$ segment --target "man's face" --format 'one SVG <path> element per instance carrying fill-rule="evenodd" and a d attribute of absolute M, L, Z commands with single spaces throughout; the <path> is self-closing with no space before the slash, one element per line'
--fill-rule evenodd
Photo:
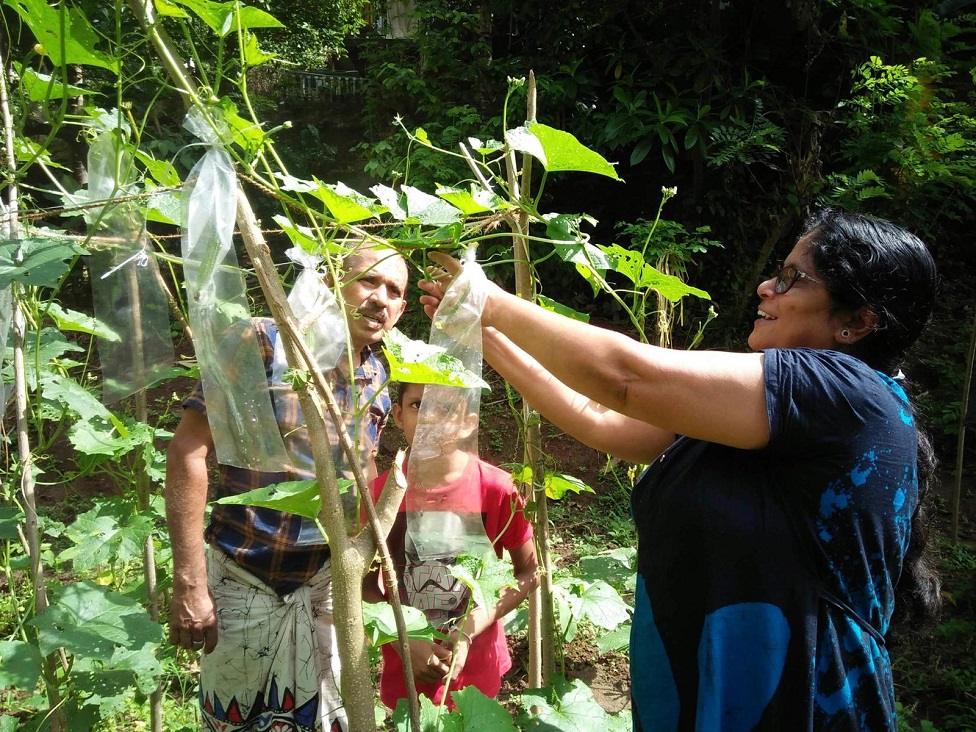
<path fill-rule="evenodd" d="M 379 342 L 387 331 L 394 327 L 405 310 L 406 305 L 405 294 L 408 277 L 407 265 L 401 257 L 390 249 L 364 247 L 347 257 L 345 264 L 345 274 L 341 289 L 345 305 L 345 313 L 353 348 L 357 352 L 369 345 Z"/>

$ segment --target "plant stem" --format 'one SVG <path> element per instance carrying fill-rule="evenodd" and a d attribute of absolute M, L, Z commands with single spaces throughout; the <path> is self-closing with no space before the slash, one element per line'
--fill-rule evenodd
<path fill-rule="evenodd" d="M 965 373 L 958 425 L 955 472 L 952 496 L 951 519 L 951 538 L 954 544 L 958 542 L 961 505 L 965 442 L 967 420 L 969 409 L 969 399 L 976 356 L 976 309 L 974 315 Z"/>

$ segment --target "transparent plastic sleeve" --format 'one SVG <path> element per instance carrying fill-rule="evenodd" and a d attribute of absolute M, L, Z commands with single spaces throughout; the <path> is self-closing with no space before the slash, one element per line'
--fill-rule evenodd
<path fill-rule="evenodd" d="M 424 391 L 408 464 L 408 488 L 405 499 L 407 526 L 407 553 L 418 561 L 449 561 L 461 553 L 481 556 L 493 546 L 485 533 L 480 504 L 480 487 L 471 476 L 478 462 L 478 429 L 481 389 L 427 385 Z M 486 277 L 474 258 L 474 250 L 468 250 L 462 271 L 445 294 L 432 323 L 430 343 L 445 348 L 448 354 L 459 359 L 465 368 L 480 376 L 482 369 L 481 315 L 486 295 Z"/>
<path fill-rule="evenodd" d="M 162 376 L 174 361 L 169 312 L 165 293 L 160 285 L 157 263 L 147 242 L 144 211 L 133 201 L 109 202 L 89 215 L 96 245 L 89 263 L 95 316 L 108 329 L 109 334 L 97 338 L 102 377 L 102 401 L 109 404 L 146 388 Z M 126 196 L 128 184 L 124 179 L 132 174 L 132 162 L 114 131 L 108 131 L 99 135 L 90 146 L 88 157 L 89 195 L 92 200 L 109 200 Z M 109 246 L 101 246 L 107 239 Z"/>
<path fill-rule="evenodd" d="M 185 280 L 194 342 L 215 450 L 220 463 L 266 472 L 282 471 L 287 468 L 288 458 L 273 410 L 265 369 L 246 299 L 244 278 L 238 264 L 233 242 L 237 200 L 237 182 L 231 159 L 221 146 L 218 136 L 197 108 L 192 108 L 183 125 L 207 144 L 207 151 L 191 171 L 184 188 L 184 223 L 182 241 Z"/>

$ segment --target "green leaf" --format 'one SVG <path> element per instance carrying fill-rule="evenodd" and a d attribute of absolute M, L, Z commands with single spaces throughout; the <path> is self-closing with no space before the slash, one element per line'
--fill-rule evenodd
<path fill-rule="evenodd" d="M 134 152 L 136 158 L 143 163 L 151 176 L 160 186 L 169 187 L 179 186 L 182 182 L 179 174 L 174 166 L 168 160 L 158 160 L 142 150 L 136 149 Z"/>
<path fill-rule="evenodd" d="M 462 212 L 457 208 L 446 201 L 426 193 L 412 186 L 402 185 L 401 189 L 407 215 L 407 222 L 415 221 L 420 224 L 436 226 L 444 226 L 460 220 Z"/>
<path fill-rule="evenodd" d="M 325 184 L 318 181 L 318 188 L 313 193 L 325 204 L 333 218 L 338 222 L 344 224 L 355 222 L 374 217 L 376 213 L 372 207 L 372 200 L 340 182 L 334 185 Z"/>
<path fill-rule="evenodd" d="M 226 505 L 248 505 L 269 508 L 313 519 L 317 517 L 321 508 L 321 498 L 318 483 L 314 480 L 298 480 L 278 483 L 238 494 L 217 499 L 215 503 Z M 340 484 L 344 481 L 348 484 L 348 480 L 339 478 Z"/>
<path fill-rule="evenodd" d="M 630 583 L 633 578 L 635 571 L 636 548 L 630 547 L 621 547 L 580 558 L 579 578 L 590 582 L 599 579 L 604 580 L 617 587 Z"/>
<path fill-rule="evenodd" d="M 43 287 L 54 287 L 70 267 L 70 263 L 76 256 L 89 253 L 70 240 L 44 237 L 16 240 L 6 239 L 0 240 L 0 289 L 6 288 L 11 282 L 16 281 L 32 286 Z M 18 244 L 22 247 L 22 260 L 20 264 L 16 264 Z"/>
<path fill-rule="evenodd" d="M 98 418 L 108 422 L 115 422 L 114 416 L 109 411 L 95 396 L 71 378 L 58 373 L 47 373 L 42 377 L 41 384 L 44 398 L 58 402 L 85 421 Z"/>
<path fill-rule="evenodd" d="M 581 615 L 597 626 L 606 630 L 615 629 L 629 618 L 628 606 L 624 602 L 617 591 L 604 581 L 598 580 L 592 583 L 583 583 L 585 589 L 580 596 L 581 602 L 580 608 Z"/>
<path fill-rule="evenodd" d="M 58 80 L 51 75 L 41 73 L 29 67 L 25 68 L 20 67 L 20 87 L 25 93 L 31 102 L 41 102 L 49 100 L 55 100 L 70 97 L 100 95 L 99 93 L 73 85 L 67 85 Z M 19 67 L 19 63 L 14 66 Z"/>
<path fill-rule="evenodd" d="M 22 691 L 30 691 L 34 689 L 41 672 L 42 657 L 39 648 L 35 645 L 20 641 L 0 641 L 0 689 L 16 689 Z"/>
<path fill-rule="evenodd" d="M 238 28 L 238 20 L 234 11 L 238 3 L 232 2 L 221 3 L 210 0 L 174 0 L 172 1 L 187 8 L 199 18 L 219 36 L 224 37 L 232 32 L 236 32 Z M 247 29 L 260 27 L 271 28 L 283 28 L 283 24 L 267 12 L 254 7 L 244 6 L 240 8 L 240 29 Z"/>
<path fill-rule="evenodd" d="M 363 617 L 367 635 L 372 646 L 377 647 L 397 640 L 398 634 L 392 606 L 387 603 L 363 603 Z M 423 639 L 432 640 L 435 636 L 435 630 L 430 625 L 424 613 L 420 610 L 411 606 L 402 605 L 403 615 L 408 637 L 415 639 Z"/>
<path fill-rule="evenodd" d="M 525 126 L 506 131 L 505 136 L 506 142 L 515 150 L 532 155 L 541 162 L 548 172 L 564 171 L 576 171 L 593 173 L 620 180 L 615 168 L 598 153 L 583 145 L 571 134 L 537 122 L 527 122 Z"/>
<path fill-rule="evenodd" d="M 548 732 L 579 732 L 583 730 L 604 730 L 608 721 L 608 716 L 595 700 L 590 689 L 579 678 L 569 682 L 557 677 L 553 683 L 554 688 L 528 690 L 520 697 L 520 705 L 527 710 L 535 708 L 535 713 L 527 712 L 522 717 L 524 730 L 544 730 Z"/>
<path fill-rule="evenodd" d="M 577 311 L 552 299 L 542 295 L 536 295 L 536 300 L 538 305 L 545 309 L 584 323 L 588 323 L 590 319 L 589 314 Z"/>
<path fill-rule="evenodd" d="M 394 189 L 383 184 L 378 184 L 371 187 L 370 190 L 393 217 L 395 219 L 399 221 L 405 221 L 407 218 L 407 212 L 405 208 L 401 203 L 401 198 L 399 193 Z"/>
<path fill-rule="evenodd" d="M 483 188 L 472 184 L 468 190 L 452 187 L 438 186 L 436 190 L 437 195 L 461 211 L 464 215 L 470 215 L 501 210 L 509 207 L 507 202 L 496 194 Z"/>
<path fill-rule="evenodd" d="M 65 170 L 70 170 L 66 166 L 59 163 L 52 158 L 48 150 L 42 147 L 40 144 L 29 138 L 18 136 L 14 138 L 14 145 L 15 157 L 18 162 L 28 164 L 32 164 L 36 161 L 42 162 L 50 167 Z"/>
<path fill-rule="evenodd" d="M 15 540 L 19 539 L 18 526 L 26 520 L 24 512 L 17 505 L 5 505 L 0 507 L 0 540 Z"/>
<path fill-rule="evenodd" d="M 507 709 L 495 699 L 486 696 L 474 686 L 469 686 L 458 691 L 451 692 L 451 696 L 462 719 L 465 730 L 484 732 L 516 732 L 516 728 Z"/>
<path fill-rule="evenodd" d="M 171 17 L 185 19 L 191 16 L 177 5 L 167 0 L 154 0 L 155 9 L 158 15 L 164 17 Z"/>
<path fill-rule="evenodd" d="M 87 333 L 112 342 L 117 342 L 121 340 L 119 334 L 92 316 L 72 310 L 63 308 L 58 302 L 50 302 L 47 313 L 55 322 L 59 330 Z"/>
<path fill-rule="evenodd" d="M 591 487 L 579 479 L 572 476 L 547 471 L 545 478 L 545 488 L 547 497 L 554 500 L 560 500 L 567 492 L 582 493 L 596 493 Z"/>
<path fill-rule="evenodd" d="M 596 645 L 602 654 L 626 650 L 629 646 L 631 629 L 631 623 L 623 623 L 613 630 L 603 635 L 596 639 Z"/>
<path fill-rule="evenodd" d="M 316 253 L 319 249 L 319 242 L 311 228 L 301 225 L 292 223 L 284 214 L 277 214 L 272 217 L 274 222 L 279 226 L 293 244 L 303 250 L 310 253 Z"/>
<path fill-rule="evenodd" d="M 690 286 L 676 276 L 663 273 L 644 261 L 640 252 L 626 249 L 616 244 L 601 247 L 599 248 L 606 254 L 610 264 L 609 268 L 625 276 L 634 284 L 636 289 L 652 288 L 671 302 L 676 302 L 685 296 L 690 295 L 704 299 L 712 299 L 706 291 Z"/>
<path fill-rule="evenodd" d="M 4 0 L 5 4 L 14 9 L 23 21 L 31 30 L 55 66 L 61 66 L 74 64 L 100 67 L 118 73 L 120 66 L 118 59 L 95 48 L 99 38 L 81 8 L 63 6 L 53 7 L 43 0 Z M 62 34 L 62 13 L 65 32 Z"/>
<path fill-rule="evenodd" d="M 435 384 L 458 387 L 490 389 L 489 385 L 481 377 L 466 369 L 460 360 L 446 353 L 446 349 L 428 344 L 422 341 L 410 339 L 394 327 L 383 337 L 383 350 L 390 367 L 390 380 L 407 383 Z"/>
<path fill-rule="evenodd" d="M 78 582 L 53 592 L 52 604 L 42 613 L 29 622 L 37 628 L 41 654 L 47 655 L 62 647 L 72 654 L 80 657 L 107 660 L 112 658 L 117 647 L 133 650 L 142 649 L 146 644 L 159 643 L 162 639 L 162 630 L 159 624 L 151 620 L 139 603 L 122 595 L 90 582 Z"/>
<path fill-rule="evenodd" d="M 87 696 L 81 704 L 98 706 L 100 717 L 106 718 L 123 710 L 132 697 L 134 688 L 146 696 L 152 693 L 164 671 L 155 655 L 156 644 L 148 644 L 139 650 L 116 648 L 111 658 L 106 661 L 91 659 L 81 659 L 72 667 L 72 677 L 78 691 Z"/>
<path fill-rule="evenodd" d="M 421 695 L 419 699 L 420 705 L 420 732 L 467 732 L 459 711 L 449 712 L 445 709 L 441 709 L 425 695 Z M 409 715 L 409 702 L 405 699 L 401 699 L 398 703 L 393 715 L 392 719 L 396 732 L 415 732 L 411 727 Z M 491 732 L 490 729 L 483 732 Z"/>
<path fill-rule="evenodd" d="M 151 515 L 141 513 L 130 503 L 117 500 L 98 501 L 92 509 L 78 516 L 76 520 L 64 530 L 64 535 L 74 544 L 60 553 L 59 560 L 72 562 L 75 570 L 80 572 L 97 568 L 101 565 L 111 565 L 139 561 L 142 556 L 146 540 L 153 532 L 153 519 Z"/>
<path fill-rule="evenodd" d="M 77 344 L 67 341 L 61 332 L 54 328 L 43 328 L 40 333 L 29 332 L 26 341 L 25 363 L 27 368 L 27 380 L 29 389 L 35 389 L 37 385 L 37 376 L 35 365 L 40 364 L 42 374 L 48 371 L 50 363 L 60 359 L 66 352 L 84 352 L 83 348 Z M 13 382 L 13 372 L 9 355 L 3 367 L 4 379 Z"/>
<path fill-rule="evenodd" d="M 245 38 L 242 49 L 243 53 L 244 63 L 247 67 L 253 67 L 258 66 L 276 58 L 276 54 L 272 52 L 266 52 L 260 48 L 256 34 L 245 31 Z"/>

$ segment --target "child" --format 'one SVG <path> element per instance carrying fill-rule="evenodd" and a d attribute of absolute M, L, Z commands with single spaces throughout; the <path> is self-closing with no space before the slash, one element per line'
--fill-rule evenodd
<path fill-rule="evenodd" d="M 475 607 L 462 624 L 452 628 L 452 621 L 457 622 L 468 606 L 468 588 L 449 574 L 450 561 L 419 561 L 409 548 L 405 499 L 388 539 L 402 601 L 424 611 L 432 625 L 450 635 L 445 645 L 421 639 L 408 642 L 417 690 L 438 703 L 450 692 L 472 684 L 490 698 L 499 694 L 502 676 L 512 667 L 501 619 L 521 603 L 537 582 L 537 563 L 531 525 L 524 516 L 522 503 L 507 473 L 456 447 L 477 428 L 477 415 L 466 415 L 460 420 L 444 419 L 436 466 L 427 465 L 423 482 L 429 485 L 431 470 L 435 470 L 444 491 L 465 494 L 464 502 L 480 512 L 485 531 L 499 558 L 503 547 L 509 551 L 518 587 L 507 587 L 492 607 Z M 382 646 L 383 666 L 379 683 L 382 702 L 392 709 L 398 700 L 407 696 L 403 667 L 396 642 Z M 425 385 L 404 383 L 392 413 L 409 446 L 413 443 Z M 383 602 L 378 569 L 366 577 L 363 599 Z M 388 474 L 382 474 L 371 486 L 374 499 L 379 496 Z M 453 660 L 455 668 L 448 690 L 443 687 Z"/>

